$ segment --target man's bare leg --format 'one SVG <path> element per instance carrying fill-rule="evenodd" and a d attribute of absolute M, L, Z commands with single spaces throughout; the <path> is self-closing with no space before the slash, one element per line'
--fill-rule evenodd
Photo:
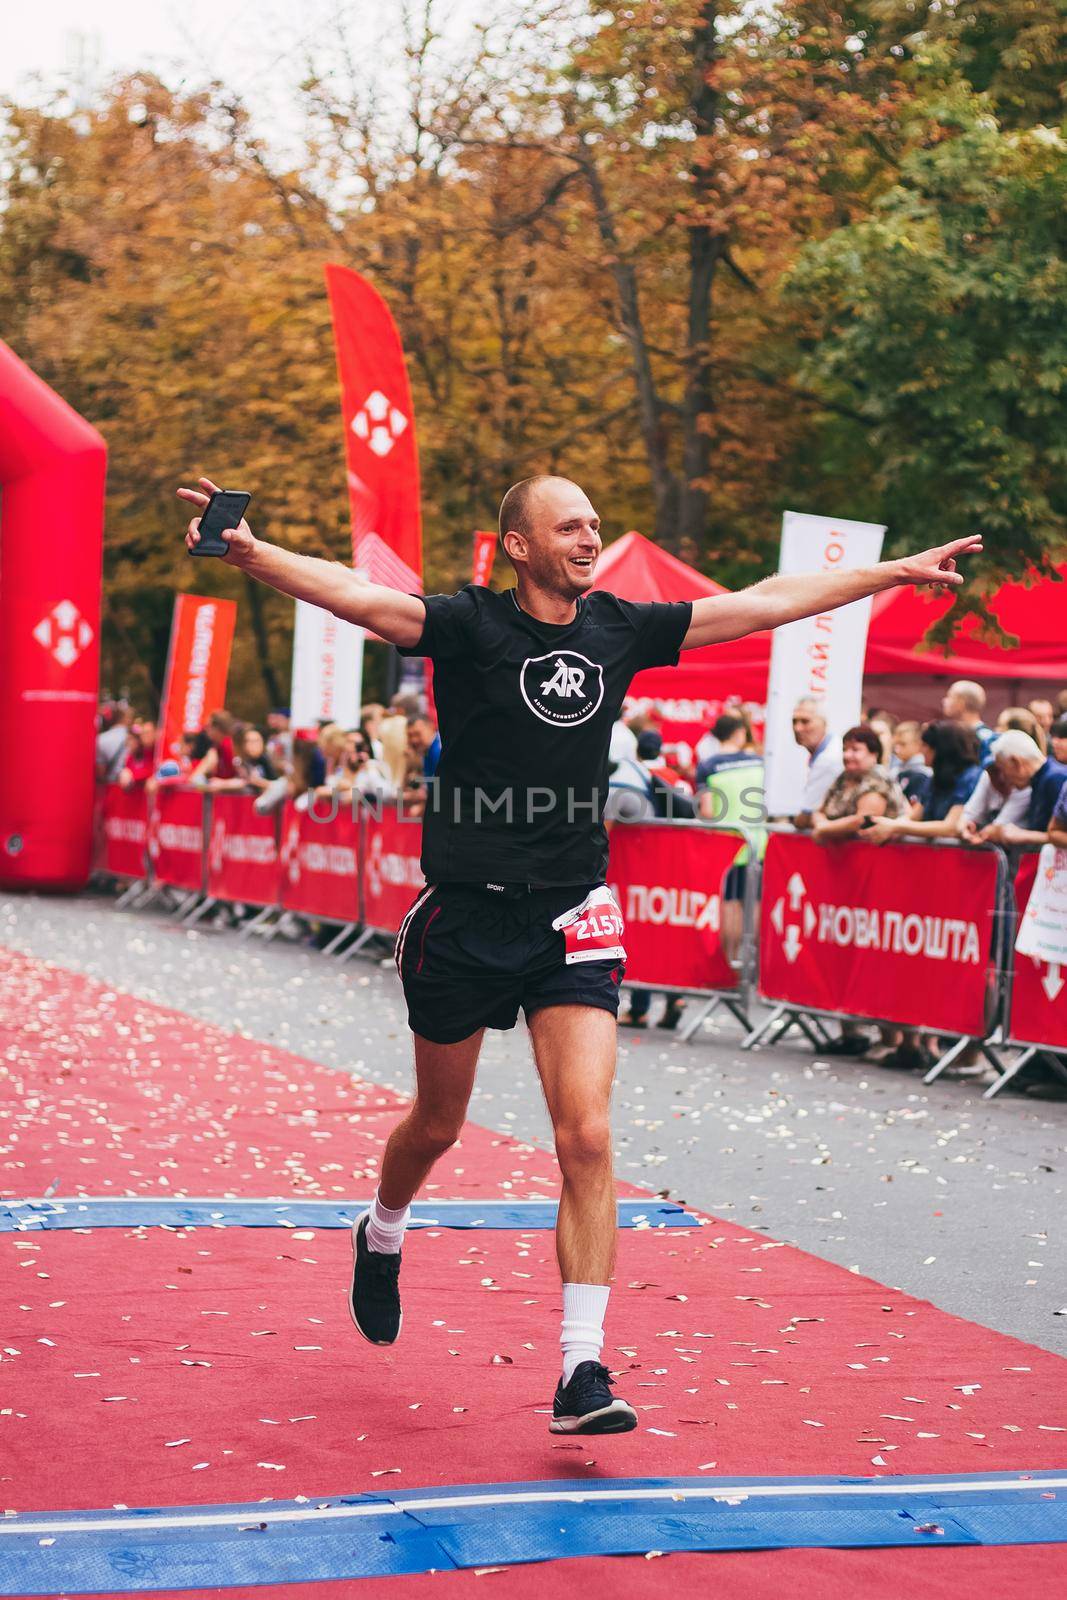
<path fill-rule="evenodd" d="M 456 1044 L 441 1045 L 415 1035 L 416 1096 L 411 1110 L 390 1136 L 383 1159 L 378 1188 L 368 1212 L 356 1220 L 352 1233 L 354 1265 L 349 1304 L 351 1316 L 359 1332 L 371 1343 L 389 1346 L 400 1335 L 402 1320 L 398 1281 L 404 1233 L 410 1216 L 410 1203 L 438 1159 L 457 1141 L 464 1122 L 475 1075 L 482 1034 L 483 1029 Z"/>
<path fill-rule="evenodd" d="M 554 1129 L 556 1149 L 562 1172 L 562 1189 L 556 1229 L 556 1247 L 562 1281 L 563 1319 L 561 1338 L 564 1372 L 553 1404 L 551 1431 L 592 1433 L 629 1431 L 637 1425 L 636 1411 L 623 1400 L 611 1394 L 608 1376 L 602 1364 L 603 1326 L 615 1261 L 617 1218 L 609 1108 L 616 1056 L 616 1022 L 611 1013 L 596 1007 L 569 1005 L 540 1008 L 529 1020 L 537 1067 Z"/>
<path fill-rule="evenodd" d="M 617 1220 L 609 1107 L 616 1062 L 616 1020 L 609 1012 L 595 1007 L 566 1005 L 541 1008 L 530 1017 L 529 1027 L 537 1067 L 554 1130 L 556 1151 L 563 1175 L 556 1231 L 556 1251 L 563 1282 L 609 1285 L 614 1268 Z"/>
<path fill-rule="evenodd" d="M 455 1044 L 440 1045 L 415 1034 L 416 1097 L 409 1113 L 394 1129 L 388 1141 L 381 1166 L 378 1192 L 383 1206 L 398 1210 L 410 1204 L 438 1159 L 457 1141 L 463 1126 L 474 1081 L 484 1029 Z"/>

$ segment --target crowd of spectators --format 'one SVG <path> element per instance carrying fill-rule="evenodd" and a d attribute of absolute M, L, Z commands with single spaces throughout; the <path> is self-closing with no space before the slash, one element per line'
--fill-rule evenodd
<path fill-rule="evenodd" d="M 853 839 L 875 847 L 894 840 L 994 843 L 1008 848 L 1052 843 L 1067 850 L 1067 694 L 1001 710 L 992 727 L 986 723 L 986 693 L 980 684 L 963 679 L 950 685 L 932 721 L 897 720 L 889 711 L 871 706 L 860 723 L 842 732 L 831 727 L 820 701 L 802 697 L 792 711 L 793 738 L 806 757 L 790 814 L 771 821 L 808 832 L 820 846 Z M 254 795 L 257 810 L 270 811 L 291 798 L 298 807 L 330 808 L 359 796 L 375 802 L 400 801 L 409 815 L 420 816 L 442 750 L 439 733 L 420 696 L 397 694 L 388 705 L 366 703 L 355 728 L 324 722 L 314 731 L 293 729 L 287 708 L 272 709 L 261 728 L 216 709 L 199 731 L 185 733 L 174 750 L 160 751 L 156 724 L 120 702 L 102 706 L 95 759 L 99 781 L 152 790 L 161 785 L 186 782 L 212 792 L 239 790 Z M 626 715 L 612 730 L 606 822 L 681 817 L 745 829 L 746 842 L 723 885 L 721 935 L 727 959 L 739 959 L 750 856 L 762 857 L 767 838 L 763 753 L 748 707 L 730 701 L 693 749 L 665 744 L 662 731 L 647 714 Z M 887 1066 L 918 1068 L 928 1063 L 928 1042 L 906 1031 L 881 1028 L 877 1039 L 847 1020 L 828 1053 L 867 1056 Z M 634 990 L 624 1024 L 646 1026 L 652 995 Z M 675 1028 L 685 1001 L 668 994 L 659 1025 Z"/>
<path fill-rule="evenodd" d="M 138 716 L 126 702 L 107 702 L 100 707 L 96 745 L 97 781 L 152 792 L 171 784 L 191 785 L 210 793 L 233 791 L 254 795 L 257 811 L 271 811 L 291 798 L 300 807 L 332 808 L 359 795 L 373 802 L 401 799 L 408 811 L 416 815 L 424 805 L 426 785 L 435 772 L 441 749 L 435 721 L 426 714 L 419 696 L 400 694 L 387 706 L 371 702 L 361 708 L 359 725 L 348 729 L 335 722 L 321 722 L 315 730 L 293 729 L 288 708 L 272 709 L 262 727 L 240 720 L 224 709 L 213 711 L 200 730 L 183 733 L 172 751 L 160 750 L 158 725 L 148 717 Z"/>

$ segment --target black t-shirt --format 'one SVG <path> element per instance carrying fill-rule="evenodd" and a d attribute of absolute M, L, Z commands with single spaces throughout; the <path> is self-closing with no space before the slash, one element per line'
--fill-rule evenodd
<path fill-rule="evenodd" d="M 601 820 L 607 791 L 609 738 L 633 674 L 646 667 L 675 664 L 692 616 L 692 602 L 631 603 L 601 590 L 580 596 L 574 621 L 560 626 L 539 621 L 520 609 L 513 590 L 501 593 L 470 584 L 455 595 L 425 596 L 426 622 L 420 642 L 400 654 L 429 656 L 434 665 L 434 686 L 443 750 L 425 813 L 422 866 L 428 882 L 518 882 L 548 885 L 590 884 L 604 879 L 608 840 Z"/>

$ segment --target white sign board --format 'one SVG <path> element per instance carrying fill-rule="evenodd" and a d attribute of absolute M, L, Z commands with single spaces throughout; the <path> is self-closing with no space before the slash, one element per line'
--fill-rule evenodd
<path fill-rule="evenodd" d="M 1025 911 L 1020 921 L 1015 947 L 1020 954 L 1067 971 L 1067 852 L 1047 843 L 1041 849 L 1036 876 Z"/>
<path fill-rule="evenodd" d="M 792 712 L 798 700 L 807 696 L 822 702 L 830 734 L 839 736 L 859 720 L 864 660 L 871 598 L 778 627 L 773 633 L 766 728 L 766 804 L 769 815 L 793 815 L 798 810 L 809 756 L 792 738 Z M 837 572 L 875 564 L 880 558 L 885 526 L 786 511 L 784 515 L 779 570 L 784 575 Z"/>
<path fill-rule="evenodd" d="M 291 722 L 295 729 L 315 728 L 320 720 L 333 721 L 348 729 L 358 726 L 361 701 L 364 635 L 361 628 L 337 618 L 322 608 L 297 599 L 295 618 L 291 698 Z"/>

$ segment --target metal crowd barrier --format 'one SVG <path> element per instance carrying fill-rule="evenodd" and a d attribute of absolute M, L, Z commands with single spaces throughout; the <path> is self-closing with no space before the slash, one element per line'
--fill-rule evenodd
<path fill-rule="evenodd" d="M 655 894 L 708 890 L 703 909 L 717 895 L 720 910 L 714 940 L 706 938 L 707 928 L 670 929 L 671 936 L 685 939 L 686 960 L 708 970 L 709 981 L 665 982 L 661 967 L 647 965 L 647 952 L 668 938 L 663 929 L 638 932 L 639 922 L 621 906 L 628 925 L 628 958 L 625 987 L 647 989 L 699 1001 L 676 1036 L 687 1041 L 719 1006 L 725 1008 L 747 1030 L 741 1048 L 777 1042 L 796 1026 L 817 1050 L 830 1040 L 826 1024 L 858 1018 L 843 995 L 838 1005 L 809 1004 L 775 994 L 766 987 L 760 938 L 761 894 L 765 879 L 753 830 L 694 820 L 614 822 L 611 836 L 670 840 L 689 849 L 701 838 L 726 837 L 748 847 L 739 949 L 729 962 L 722 949 L 722 890 L 730 861 L 715 881 L 696 884 L 683 872 L 675 885 L 656 883 Z M 1038 1057 L 1067 1080 L 1067 1026 L 1062 1039 L 1030 1038 L 1015 1025 L 1013 1006 L 1017 992 L 1014 942 L 1018 919 L 1013 861 L 1000 846 L 972 846 L 953 840 L 917 845 L 933 865 L 943 851 L 983 851 L 996 862 L 995 890 L 988 914 L 993 919 L 982 1026 L 972 1032 L 946 1027 L 943 1022 L 862 1013 L 862 1021 L 876 1026 L 903 1027 L 952 1040 L 927 1073 L 924 1082 L 935 1081 L 971 1044 L 977 1047 L 999 1076 L 983 1096 L 991 1100 L 1031 1061 Z M 228 898 L 208 892 L 208 852 L 212 834 L 212 794 L 199 790 L 183 790 L 197 795 L 202 803 L 200 840 L 187 866 L 160 873 L 156 862 L 164 858 L 158 819 L 147 809 L 142 852 L 137 847 L 137 809 L 126 790 L 121 807 L 121 825 L 107 834 L 108 810 L 105 802 L 105 875 L 128 884 L 115 906 L 140 908 L 162 898 L 176 917 L 191 925 Z M 374 937 L 393 937 L 421 882 L 413 852 L 400 849 L 404 835 L 393 836 L 388 829 L 411 825 L 382 821 L 386 809 L 359 806 L 359 841 L 353 917 L 332 916 L 311 910 L 298 913 L 340 929 L 325 949 L 347 959 Z M 281 812 L 274 827 L 278 859 L 278 893 L 238 930 L 243 938 L 255 932 L 271 938 L 285 909 L 281 874 L 288 869 Z M 753 1026 L 751 1014 L 756 999 L 770 1005 L 769 1014 Z M 615 885 L 624 901 L 630 885 L 621 881 Z M 859 847 L 891 852 L 906 846 Z M 1020 1053 L 1008 1062 L 1001 1053 L 1009 1049 Z M 188 822 L 178 840 L 187 845 Z M 792 830 L 771 828 L 772 837 Z"/>

